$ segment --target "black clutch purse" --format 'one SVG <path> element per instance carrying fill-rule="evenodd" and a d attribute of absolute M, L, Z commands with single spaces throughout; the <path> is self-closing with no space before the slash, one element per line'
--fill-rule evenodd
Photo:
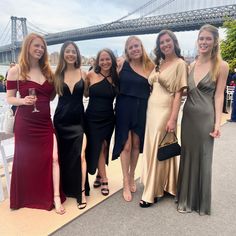
<path fill-rule="evenodd" d="M 175 133 L 171 133 L 175 136 L 175 140 L 173 142 L 169 143 L 167 143 L 163 144 L 163 142 L 166 137 L 168 133 L 167 131 L 166 133 L 159 145 L 158 151 L 157 153 L 157 157 L 159 161 L 163 161 L 173 157 L 177 156 L 181 154 L 181 148 L 179 144 L 178 145 L 178 140 L 176 135 Z"/>

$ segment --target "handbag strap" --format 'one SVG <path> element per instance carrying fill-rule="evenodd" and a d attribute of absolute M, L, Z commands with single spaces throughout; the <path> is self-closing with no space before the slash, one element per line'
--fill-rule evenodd
<path fill-rule="evenodd" d="M 165 135 L 164 136 L 159 145 L 160 147 L 161 145 L 169 132 L 166 131 Z M 175 132 L 171 132 L 174 136 L 176 139 L 177 141 L 178 139 Z"/>

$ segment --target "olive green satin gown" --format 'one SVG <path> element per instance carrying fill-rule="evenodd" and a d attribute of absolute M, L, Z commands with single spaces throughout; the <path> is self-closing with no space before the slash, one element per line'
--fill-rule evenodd
<path fill-rule="evenodd" d="M 184 106 L 181 130 L 181 147 L 182 149 L 178 182 L 178 189 L 177 193 L 178 201 L 178 211 L 185 212 L 197 211 L 201 215 L 210 214 L 211 206 L 211 187 L 212 165 L 213 148 L 214 140 L 208 133 L 213 132 L 215 115 L 214 108 L 214 96 L 216 85 L 212 80 L 209 72 L 196 86 L 193 75 L 194 66 L 188 78 L 188 94 L 186 102 Z"/>

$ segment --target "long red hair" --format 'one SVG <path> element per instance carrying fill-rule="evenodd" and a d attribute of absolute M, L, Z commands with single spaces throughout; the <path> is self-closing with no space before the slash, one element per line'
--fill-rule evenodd
<path fill-rule="evenodd" d="M 28 74 L 30 70 L 30 64 L 29 49 L 31 44 L 33 40 L 37 38 L 41 39 L 44 45 L 45 49 L 43 56 L 39 59 L 39 65 L 42 72 L 42 73 L 49 82 L 52 82 L 54 78 L 54 76 L 49 64 L 48 57 L 47 47 L 46 42 L 42 36 L 35 33 L 30 33 L 32 34 L 27 35 L 24 40 L 23 42 L 19 56 L 19 60 L 20 72 L 21 77 L 25 80 L 29 77 Z"/>

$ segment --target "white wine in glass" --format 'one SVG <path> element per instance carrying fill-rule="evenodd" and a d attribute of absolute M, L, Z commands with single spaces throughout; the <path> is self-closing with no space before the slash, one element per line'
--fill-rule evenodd
<path fill-rule="evenodd" d="M 36 97 L 36 92 L 35 88 L 29 88 L 29 95 L 34 97 L 35 99 Z M 41 112 L 37 109 L 36 105 L 36 101 L 34 104 L 34 108 L 32 112 L 34 113 L 35 112 Z"/>

